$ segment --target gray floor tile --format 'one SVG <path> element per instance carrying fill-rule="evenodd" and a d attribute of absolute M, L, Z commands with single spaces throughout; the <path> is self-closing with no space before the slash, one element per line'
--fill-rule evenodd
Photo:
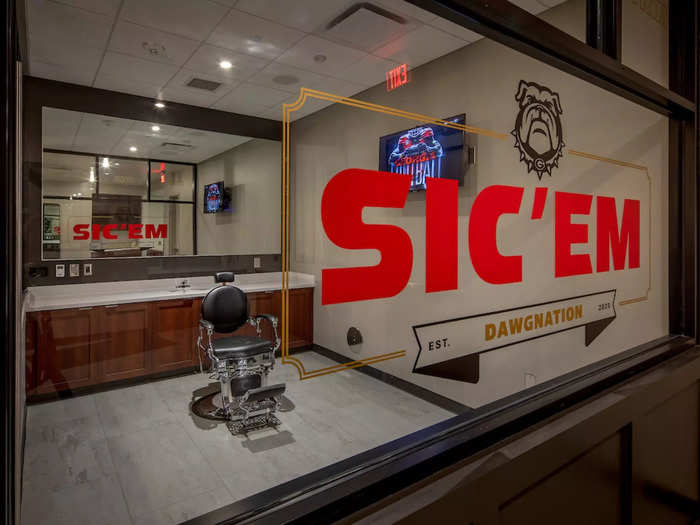
<path fill-rule="evenodd" d="M 185 499 L 165 508 L 142 516 L 133 520 L 133 525 L 175 525 L 219 508 L 232 502 L 233 500 L 230 493 L 226 488 L 221 488 L 216 490 Z"/>
<path fill-rule="evenodd" d="M 32 485 L 35 490 L 42 488 L 50 491 L 97 480 L 113 472 L 114 468 L 98 416 L 94 415 L 78 419 L 31 429 L 27 434 L 24 462 L 24 480 Z"/>
<path fill-rule="evenodd" d="M 191 497 L 192 495 L 214 490 L 224 485 L 179 423 L 171 421 L 161 421 L 144 430 L 120 434 L 108 438 L 109 449 L 132 517 L 138 517 Z"/>
<path fill-rule="evenodd" d="M 92 525 L 96 524 L 105 525 L 123 525 L 131 523 L 119 482 L 113 473 L 100 479 L 82 484 L 70 486 L 58 491 L 48 491 L 27 485 L 23 489 L 22 520 L 22 525 Z"/>
<path fill-rule="evenodd" d="M 282 423 L 278 429 L 264 429 L 245 436 L 232 436 L 225 425 L 192 417 L 189 408 L 192 392 L 213 383 L 205 374 L 193 374 L 29 408 L 25 467 L 24 525 L 36 523 L 122 523 L 127 508 L 135 524 L 174 524 L 269 488 L 451 417 L 453 414 L 355 370 L 300 381 L 295 367 L 278 362 L 268 383 L 286 382 L 284 410 L 277 414 Z M 95 518 L 67 503 L 52 502 L 58 492 L 77 505 L 91 494 L 107 509 L 115 509 L 112 516 L 102 521 L 99 508 Z M 298 356 L 309 370 L 331 366 L 337 363 L 308 351 Z M 43 500 L 51 502 L 47 509 L 40 509 Z"/>
<path fill-rule="evenodd" d="M 174 416 L 167 405 L 157 393 L 152 382 L 140 385 L 94 394 L 97 410 L 106 436 L 109 437 L 136 432 L 147 429 L 158 423 L 165 421 L 175 421 Z"/>
<path fill-rule="evenodd" d="M 32 405 L 28 411 L 27 418 L 28 429 L 34 426 L 44 426 L 55 423 L 77 419 L 98 414 L 94 396 L 82 396 L 78 397 Z"/>

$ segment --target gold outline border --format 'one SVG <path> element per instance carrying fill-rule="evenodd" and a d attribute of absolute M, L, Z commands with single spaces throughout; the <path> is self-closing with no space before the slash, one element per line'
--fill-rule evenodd
<path fill-rule="evenodd" d="M 315 370 L 307 371 L 301 361 L 289 355 L 289 313 L 288 309 L 289 291 L 289 260 L 290 255 L 289 236 L 289 197 L 290 114 L 301 109 L 309 97 L 395 116 L 438 125 L 506 141 L 510 134 L 446 121 L 421 114 L 350 98 L 302 87 L 296 102 L 283 104 L 282 165 L 282 215 L 283 219 L 282 230 L 282 297 L 281 314 L 282 322 L 281 347 L 282 363 L 291 365 L 297 368 L 300 380 L 308 379 L 406 356 L 406 350 L 400 350 Z M 569 149 L 571 155 L 644 171 L 649 182 L 649 280 L 648 289 L 645 296 L 617 302 L 621 306 L 647 300 L 651 287 L 651 179 L 646 166 L 636 164 Z"/>

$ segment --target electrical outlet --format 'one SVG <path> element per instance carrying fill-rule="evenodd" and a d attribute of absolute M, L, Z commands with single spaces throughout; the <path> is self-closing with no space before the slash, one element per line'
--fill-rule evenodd
<path fill-rule="evenodd" d="M 83 266 L 83 272 L 84 276 L 91 276 L 93 275 L 92 270 L 92 263 L 85 263 Z"/>
<path fill-rule="evenodd" d="M 70 277 L 76 277 L 80 276 L 80 267 L 79 263 L 71 263 L 69 266 L 69 271 Z"/>
<path fill-rule="evenodd" d="M 259 269 L 261 266 L 261 258 L 259 257 L 254 257 L 254 269 Z"/>
<path fill-rule="evenodd" d="M 536 382 L 536 377 L 534 374 L 528 373 L 524 373 L 524 387 L 527 388 L 534 386 L 535 386 Z"/>
<path fill-rule="evenodd" d="M 61 278 L 65 277 L 65 265 L 63 264 L 56 264 L 55 267 L 55 274 L 57 278 Z"/>

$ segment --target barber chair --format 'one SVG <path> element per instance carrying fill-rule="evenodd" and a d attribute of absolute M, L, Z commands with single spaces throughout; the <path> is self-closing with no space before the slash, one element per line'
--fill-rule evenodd
<path fill-rule="evenodd" d="M 247 296 L 241 289 L 229 284 L 235 280 L 232 272 L 219 272 L 214 280 L 221 285 L 212 289 L 203 299 L 197 344 L 199 350 L 207 356 L 211 364 L 210 378 L 218 380 L 221 392 L 215 392 L 194 401 L 191 406 L 194 413 L 209 419 L 224 420 L 233 435 L 256 429 L 281 424 L 275 413 L 280 405 L 282 395 L 285 391 L 285 384 L 267 385 L 268 376 L 274 365 L 275 358 L 274 353 L 280 346 L 280 340 L 277 334 L 277 319 L 274 315 L 262 314 L 249 316 Z M 247 323 L 254 327 L 257 335 L 230 335 L 216 338 L 213 334 L 231 334 Z M 271 341 L 262 338 L 262 322 L 271 323 L 275 340 Z"/>

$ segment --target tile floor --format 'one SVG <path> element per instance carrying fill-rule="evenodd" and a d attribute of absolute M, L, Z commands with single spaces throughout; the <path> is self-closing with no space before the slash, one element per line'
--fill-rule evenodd
<path fill-rule="evenodd" d="M 206 375 L 195 374 L 28 407 L 23 488 L 22 525 L 48 524 L 176 524 L 453 416 L 451 413 L 354 370 L 299 382 L 295 367 L 277 365 L 269 383 L 287 382 L 287 411 L 278 414 L 282 424 L 277 430 L 267 429 L 244 436 L 232 436 L 225 426 L 191 416 L 188 407 L 193 391 L 206 386 L 210 381 Z M 300 355 L 308 369 L 335 363 L 311 351 Z"/>

